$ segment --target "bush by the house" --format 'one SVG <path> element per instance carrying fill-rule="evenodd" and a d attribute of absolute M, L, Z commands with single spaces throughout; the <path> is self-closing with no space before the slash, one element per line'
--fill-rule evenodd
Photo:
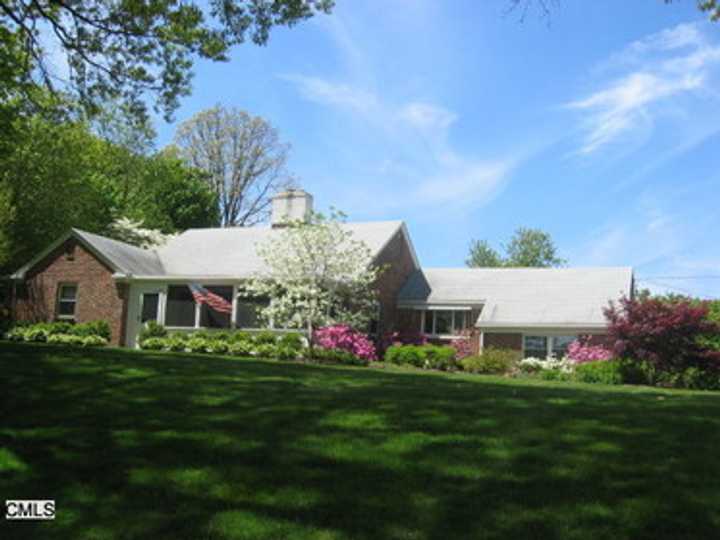
<path fill-rule="evenodd" d="M 498 374 L 509 373 L 515 365 L 518 356 L 517 352 L 509 349 L 494 348 L 490 347 L 483 350 L 482 354 L 461 359 L 459 362 L 463 370 L 471 373 L 490 374 Z"/>
<path fill-rule="evenodd" d="M 456 366 L 455 348 L 448 346 L 424 345 L 393 345 L 386 350 L 384 358 L 386 362 L 401 365 L 408 365 L 416 367 L 433 369 L 448 370 L 453 370 Z"/>
<path fill-rule="evenodd" d="M 612 305 L 604 312 L 609 323 L 608 330 L 609 337 L 614 344 L 614 353 L 618 356 L 652 364 L 659 373 L 681 373 L 691 367 L 713 371 L 717 370 L 720 365 L 720 351 L 714 350 L 703 344 L 703 340 L 720 332 L 720 326 L 709 318 L 709 305 L 704 302 L 693 302 L 689 300 L 669 302 L 659 298 L 624 299 L 617 305 Z"/>
<path fill-rule="evenodd" d="M 277 336 L 273 332 L 267 331 L 262 331 L 253 335 L 252 339 L 255 344 L 262 345 L 272 345 L 276 344 L 277 340 Z"/>
<path fill-rule="evenodd" d="M 74 324 L 63 322 L 39 323 L 16 326 L 5 334 L 6 338 L 13 341 L 38 342 L 46 342 L 56 344 L 83 346 L 102 346 L 107 344 L 111 336 L 109 324 L 104 321 L 93 321 L 88 323 Z"/>
<path fill-rule="evenodd" d="M 248 340 L 237 340 L 229 343 L 229 354 L 236 356 L 251 356 L 253 351 L 253 344 Z"/>
<path fill-rule="evenodd" d="M 277 340 L 278 346 L 297 351 L 302 350 L 306 345 L 306 340 L 298 333 L 293 332 L 291 333 L 284 334 Z"/>
<path fill-rule="evenodd" d="M 310 359 L 322 363 L 326 363 L 364 366 L 368 365 L 370 361 L 364 358 L 357 357 L 352 353 L 343 349 L 321 348 L 314 347 L 309 353 L 311 355 Z"/>
<path fill-rule="evenodd" d="M 348 325 L 338 324 L 317 329 L 312 336 L 314 347 L 324 349 L 335 349 L 344 350 L 356 357 L 368 361 L 372 361 L 377 359 L 375 347 L 367 335 L 354 329 Z"/>
<path fill-rule="evenodd" d="M 595 360 L 597 361 L 581 362 L 575 367 L 574 374 L 574 379 L 580 382 L 613 385 L 621 384 L 624 382 L 623 371 L 620 361 L 614 360 Z"/>
<path fill-rule="evenodd" d="M 600 345 L 592 344 L 590 336 L 573 341 L 568 347 L 566 357 L 578 364 L 587 362 L 604 361 L 613 359 L 614 355 L 612 351 Z"/>
<path fill-rule="evenodd" d="M 139 334 L 138 338 L 138 342 L 142 345 L 143 342 L 150 338 L 163 338 L 167 337 L 168 333 L 164 326 L 152 320 L 145 323 L 142 328 Z"/>

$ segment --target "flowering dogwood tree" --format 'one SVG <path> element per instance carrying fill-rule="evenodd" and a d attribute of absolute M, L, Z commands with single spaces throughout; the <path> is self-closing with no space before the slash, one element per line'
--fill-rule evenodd
<path fill-rule="evenodd" d="M 124 217 L 115 220 L 111 225 L 107 234 L 111 237 L 124 242 L 143 248 L 149 249 L 155 247 L 159 247 L 165 244 L 171 239 L 173 235 L 164 235 L 160 230 L 144 228 L 142 221 L 135 221 Z"/>
<path fill-rule="evenodd" d="M 262 297 L 270 299 L 270 303 L 259 311 L 261 317 L 277 326 L 291 328 L 304 328 L 312 337 L 315 328 L 341 323 L 357 328 L 367 325 L 375 311 L 376 299 L 374 284 L 381 269 L 374 265 L 372 253 L 364 242 L 353 238 L 352 233 L 342 226 L 345 215 L 334 210 L 329 218 L 315 212 L 308 222 L 298 221 L 289 223 L 279 236 L 256 246 L 257 252 L 266 264 L 266 270 L 257 274 L 246 282 L 242 294 L 249 297 Z"/>

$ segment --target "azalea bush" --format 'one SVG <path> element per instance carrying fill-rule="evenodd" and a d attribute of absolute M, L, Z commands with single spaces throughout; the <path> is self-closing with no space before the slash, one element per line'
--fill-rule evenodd
<path fill-rule="evenodd" d="M 324 349 L 344 350 L 363 360 L 370 361 L 378 360 L 375 346 L 367 335 L 352 328 L 351 326 L 343 324 L 337 324 L 317 329 L 313 334 L 312 340 L 314 346 Z"/>
<path fill-rule="evenodd" d="M 612 304 L 604 311 L 608 322 L 608 336 L 614 344 L 613 353 L 618 357 L 649 363 L 659 372 L 679 373 L 691 367 L 718 371 L 720 367 L 720 352 L 709 347 L 702 341 L 709 336 L 717 336 L 720 331 L 718 323 L 709 319 L 709 305 L 705 302 L 696 302 L 685 300 L 670 302 L 657 298 L 628 299 L 623 297 L 618 305 Z"/>
<path fill-rule="evenodd" d="M 494 348 L 490 347 L 483 350 L 480 355 L 472 356 L 468 356 L 458 361 L 464 370 L 471 373 L 492 374 L 500 374 L 509 373 L 513 368 L 517 361 L 518 353 L 510 349 Z"/>
<path fill-rule="evenodd" d="M 587 362 L 606 361 L 613 359 L 614 355 L 612 351 L 600 345 L 593 345 L 589 339 L 580 339 L 573 341 L 568 347 L 566 357 L 578 364 Z"/>
<path fill-rule="evenodd" d="M 471 331 L 464 330 L 462 333 L 460 338 L 452 340 L 451 345 L 455 350 L 457 359 L 462 359 L 473 355 L 473 351 L 472 336 Z"/>
<path fill-rule="evenodd" d="M 384 358 L 386 362 L 399 365 L 406 365 L 428 369 L 436 369 L 446 371 L 454 370 L 457 366 L 454 348 L 450 346 L 428 345 L 393 345 L 386 350 Z"/>

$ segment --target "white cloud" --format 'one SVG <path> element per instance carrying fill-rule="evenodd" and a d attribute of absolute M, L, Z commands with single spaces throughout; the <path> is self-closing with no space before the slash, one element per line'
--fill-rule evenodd
<path fill-rule="evenodd" d="M 631 134 L 640 127 L 652 127 L 654 119 L 663 112 L 661 106 L 673 99 L 705 89 L 712 68 L 720 59 L 720 45 L 709 45 L 695 24 L 683 24 L 647 37 L 631 44 L 613 60 L 612 64 L 626 66 L 626 73 L 610 81 L 597 91 L 586 97 L 566 104 L 568 108 L 584 113 L 581 123 L 584 134 L 579 153 L 590 154 L 611 143 Z"/>
<path fill-rule="evenodd" d="M 283 75 L 282 78 L 296 84 L 302 96 L 313 102 L 324 105 L 347 107 L 356 111 L 368 114 L 378 107 L 378 103 L 374 94 L 346 84 L 331 82 L 318 77 L 314 77 L 298 75 Z"/>
<path fill-rule="evenodd" d="M 372 131 L 372 137 L 382 140 L 384 148 L 392 158 L 382 157 L 375 171 L 391 178 L 394 182 L 381 186 L 380 192 L 399 188 L 398 183 L 403 184 L 402 197 L 395 196 L 377 197 L 373 206 L 411 205 L 428 206 L 443 203 L 463 207 L 473 204 L 483 204 L 495 196 L 505 183 L 515 161 L 498 159 L 484 159 L 457 151 L 448 141 L 449 132 L 458 119 L 457 114 L 440 105 L 421 100 L 412 100 L 397 104 L 367 89 L 342 82 L 335 82 L 316 77 L 294 74 L 281 76 L 285 80 L 292 82 L 305 99 L 321 105 L 338 109 L 341 113 L 353 115 L 365 122 Z"/>

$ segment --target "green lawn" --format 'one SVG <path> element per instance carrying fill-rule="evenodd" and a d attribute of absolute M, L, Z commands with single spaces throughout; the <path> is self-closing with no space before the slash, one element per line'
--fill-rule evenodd
<path fill-rule="evenodd" d="M 391 538 L 636 539 L 717 538 L 720 530 L 720 394 L 617 388 L 362 368 L 339 368 L 115 350 L 70 350 L 44 346 L 0 344 L 0 499 L 56 499 L 57 519 L 53 522 L 0 522 L 0 538 L 146 538 L 150 539 L 301 538 Z"/>

